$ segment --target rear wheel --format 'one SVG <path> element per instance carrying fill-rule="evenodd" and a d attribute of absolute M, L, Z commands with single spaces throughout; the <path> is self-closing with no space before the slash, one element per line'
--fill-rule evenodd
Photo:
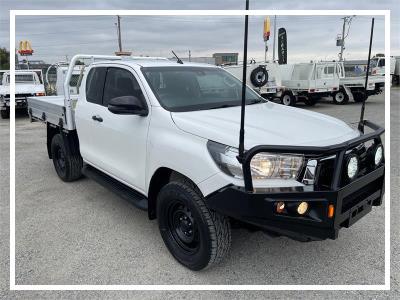
<path fill-rule="evenodd" d="M 160 232 L 166 246 L 177 261 L 191 270 L 200 270 L 211 266 L 220 262 L 229 251 L 231 239 L 230 223 L 228 218 L 208 209 L 204 202 L 203 197 L 194 184 L 186 180 L 183 182 L 170 182 L 161 189 L 157 199 L 157 215 Z"/>
<path fill-rule="evenodd" d="M 10 113 L 9 109 L 8 108 L 5 110 L 1 110 L 1 115 L 2 119 L 9 119 Z"/>
<path fill-rule="evenodd" d="M 333 96 L 333 102 L 338 105 L 343 105 L 348 103 L 349 99 L 348 95 L 343 90 L 339 90 L 339 91 L 334 93 Z"/>
<path fill-rule="evenodd" d="M 319 98 L 315 97 L 307 96 L 309 97 L 304 97 L 304 103 L 308 106 L 313 106 L 317 103 L 318 99 Z"/>
<path fill-rule="evenodd" d="M 59 177 L 64 181 L 68 182 L 73 181 L 79 179 L 82 175 L 81 171 L 83 166 L 83 162 L 82 157 L 78 154 L 72 154 L 67 151 L 63 138 L 61 134 L 57 134 L 52 138 L 51 147 L 51 152 L 54 166 Z"/>
<path fill-rule="evenodd" d="M 363 91 L 356 91 L 358 92 L 353 92 L 353 98 L 355 102 L 363 102 L 365 98 L 365 102 L 368 98 L 368 95 Z"/>
<path fill-rule="evenodd" d="M 295 106 L 296 102 L 296 98 L 293 94 L 289 92 L 286 92 L 282 94 L 281 99 L 281 103 L 286 106 Z"/>

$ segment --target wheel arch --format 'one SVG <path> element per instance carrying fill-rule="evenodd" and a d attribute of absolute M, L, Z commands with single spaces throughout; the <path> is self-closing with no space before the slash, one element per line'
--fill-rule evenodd
<path fill-rule="evenodd" d="M 201 194 L 200 190 L 197 186 L 190 178 L 179 172 L 167 167 L 159 167 L 153 174 L 151 178 L 149 183 L 148 194 L 148 216 L 151 220 L 157 218 L 156 212 L 157 206 L 157 197 L 161 189 L 167 184 L 172 181 L 179 181 L 183 182 L 185 181 L 189 181 L 195 185 L 198 189 Z"/>

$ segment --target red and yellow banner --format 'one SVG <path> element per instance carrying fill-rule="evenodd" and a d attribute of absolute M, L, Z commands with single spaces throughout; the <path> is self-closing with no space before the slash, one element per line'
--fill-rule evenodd
<path fill-rule="evenodd" d="M 270 34 L 270 18 L 268 17 L 266 17 L 264 21 L 264 26 L 263 37 L 265 42 L 269 40 Z"/>

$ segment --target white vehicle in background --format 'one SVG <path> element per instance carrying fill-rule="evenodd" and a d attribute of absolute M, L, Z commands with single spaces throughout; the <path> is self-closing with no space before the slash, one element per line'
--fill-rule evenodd
<path fill-rule="evenodd" d="M 282 89 L 275 95 L 281 99 L 281 103 L 287 106 L 294 106 L 297 102 L 302 101 L 307 105 L 310 106 L 314 105 L 320 98 L 331 95 L 334 92 L 339 90 L 339 78 L 337 71 L 336 64 L 333 62 L 311 62 L 309 63 L 302 63 L 283 65 L 279 65 L 280 74 L 282 82 Z"/>
<path fill-rule="evenodd" d="M 392 84 L 395 85 L 399 85 L 400 81 L 400 56 L 391 56 L 391 62 L 390 69 L 392 80 Z"/>
<path fill-rule="evenodd" d="M 253 60 L 247 65 L 247 75 L 246 84 L 265 98 L 269 98 L 274 96 L 277 92 L 281 86 L 281 82 L 279 70 L 279 65 L 276 63 L 267 62 L 265 63 L 258 63 Z M 224 69 L 240 80 L 242 80 L 243 74 L 243 65 L 230 65 L 228 66 L 223 66 Z"/>
<path fill-rule="evenodd" d="M 371 75 L 377 75 L 384 76 L 385 74 L 385 58 L 383 54 L 377 54 L 371 59 L 370 63 Z"/>
<path fill-rule="evenodd" d="M 30 70 L 15 70 L 15 98 L 16 110 L 27 110 L 27 97 L 34 96 L 45 96 L 45 90 L 43 82 L 42 70 Z M 5 70 L 7 71 L 2 71 L 2 75 L 0 89 L 0 111 L 2 119 L 8 119 L 10 112 L 10 74 L 9 70 Z"/>
<path fill-rule="evenodd" d="M 51 92 L 51 94 L 60 95 L 64 95 L 64 83 L 69 64 L 66 62 L 59 62 L 48 67 L 45 77 L 46 79 L 46 84 L 48 88 Z M 74 95 L 78 95 L 78 86 L 82 71 L 83 72 L 86 65 L 76 65 L 73 70 L 69 86 L 70 94 Z M 55 74 L 50 72 L 51 68 L 55 68 L 56 70 Z"/>
<path fill-rule="evenodd" d="M 339 77 L 339 90 L 332 93 L 334 103 L 340 105 L 347 104 L 349 100 L 353 100 L 356 102 L 361 102 L 369 96 L 378 94 L 382 93 L 385 84 L 385 80 L 384 75 L 377 75 L 368 77 L 367 89 L 365 89 L 365 84 L 366 76 L 365 72 L 363 73 L 361 69 L 355 69 L 358 67 L 346 67 L 343 62 L 337 62 L 337 73 Z"/>

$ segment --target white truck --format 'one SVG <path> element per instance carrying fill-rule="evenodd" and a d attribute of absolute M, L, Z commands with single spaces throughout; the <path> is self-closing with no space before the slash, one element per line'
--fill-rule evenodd
<path fill-rule="evenodd" d="M 385 83 L 385 79 L 384 75 L 376 75 L 368 77 L 367 89 L 365 89 L 365 85 L 366 75 L 361 72 L 353 72 L 350 70 L 346 71 L 346 67 L 343 62 L 337 62 L 336 66 L 337 68 L 337 73 L 339 77 L 339 90 L 332 92 L 332 97 L 335 104 L 343 105 L 348 103 L 350 99 L 354 100 L 356 102 L 361 102 L 369 96 L 379 94 L 383 91 Z M 372 58 L 371 61 L 372 64 Z"/>
<path fill-rule="evenodd" d="M 167 248 L 179 263 L 193 270 L 200 270 L 219 262 L 228 252 L 231 240 L 231 222 L 260 229 L 271 235 L 283 235 L 302 241 L 336 239 L 341 228 L 350 226 L 382 203 L 384 180 L 384 158 L 381 137 L 383 129 L 369 121 L 361 121 L 359 130 L 353 129 L 342 121 L 322 114 L 276 104 L 266 100 L 222 68 L 205 64 L 179 63 L 157 58 L 124 58 L 112 56 L 77 55 L 72 60 L 66 76 L 64 96 L 28 97 L 30 119 L 44 121 L 47 129 L 47 152 L 60 179 L 67 182 L 77 180 L 83 175 L 92 178 L 142 209 L 148 210 L 149 219 L 157 219 L 161 235 Z M 76 61 L 87 58 L 94 59 L 85 71 L 77 100 L 71 101 L 68 85 Z M 245 111 L 246 121 L 241 116 Z"/>
<path fill-rule="evenodd" d="M 371 75 L 377 75 L 384 76 L 385 74 L 385 56 L 382 54 L 377 54 L 372 58 L 371 59 L 370 65 L 371 71 Z"/>
<path fill-rule="evenodd" d="M 279 67 L 282 85 L 276 96 L 280 98 L 282 104 L 289 106 L 294 106 L 298 101 L 302 101 L 309 106 L 315 105 L 318 100 L 324 96 L 328 96 L 332 93 L 339 90 L 339 79 L 336 66 L 334 62 L 311 62 L 309 63 L 301 63 L 285 65 L 280 65 Z"/>
<path fill-rule="evenodd" d="M 17 110 L 26 110 L 27 106 L 27 97 L 32 96 L 45 96 L 45 89 L 43 83 L 42 70 L 35 70 L 15 70 L 15 104 Z M 8 119 L 10 112 L 10 72 L 7 70 L 1 71 L 2 75 L 0 89 L 0 111 L 2 119 Z"/>
<path fill-rule="evenodd" d="M 391 56 L 391 66 L 390 64 L 391 80 L 393 85 L 399 85 L 400 83 L 400 56 Z"/>
<path fill-rule="evenodd" d="M 253 60 L 247 65 L 247 77 L 246 84 L 256 91 L 261 95 L 266 98 L 273 98 L 277 92 L 281 85 L 281 82 L 279 70 L 279 65 L 276 63 L 267 62 L 263 63 L 258 63 Z M 241 79 L 243 75 L 243 63 L 238 65 L 234 65 L 224 66 L 223 68 L 236 77 L 236 78 Z"/>

